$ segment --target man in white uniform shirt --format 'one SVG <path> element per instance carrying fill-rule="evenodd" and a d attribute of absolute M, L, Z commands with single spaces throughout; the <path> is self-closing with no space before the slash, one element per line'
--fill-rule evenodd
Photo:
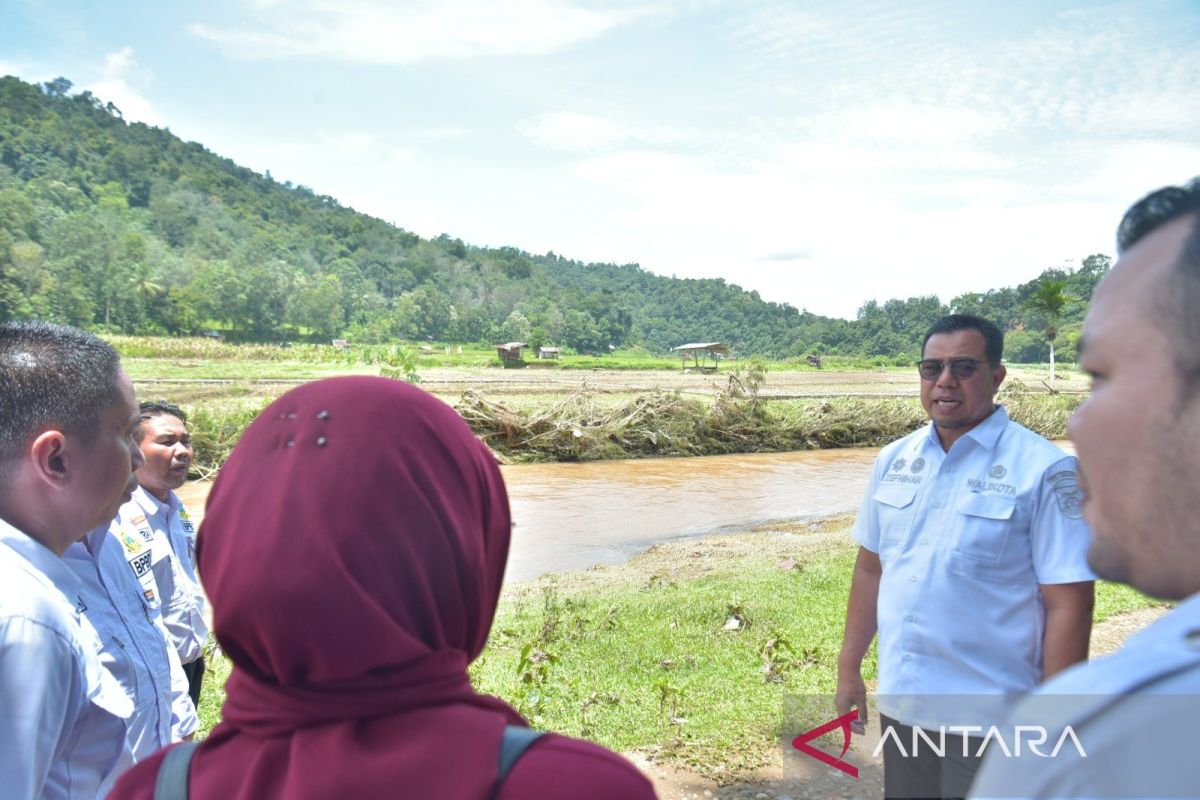
<path fill-rule="evenodd" d="M 99 636 L 82 612 L 79 580 L 61 558 L 64 551 L 89 531 L 110 521 L 137 484 L 133 474 L 143 459 L 132 438 L 138 411 L 130 381 L 120 368 L 118 356 L 108 344 L 81 330 L 40 322 L 0 324 L 0 793 L 6 798 L 103 798 L 120 771 L 131 763 L 125 727 L 133 705 L 110 673 L 101 666 Z"/>
<path fill-rule="evenodd" d="M 852 533 L 860 546 L 853 575 L 843 647 L 839 657 L 836 705 L 840 715 L 858 708 L 860 732 L 866 720 L 866 693 L 860 665 L 878 630 L 878 701 L 883 735 L 886 797 L 962 797 L 978 766 L 984 730 L 1004 720 L 1007 695 L 1026 693 L 1044 678 L 1086 658 L 1093 605 L 1093 577 L 1084 560 L 1089 536 L 1080 514 L 1076 462 L 1051 443 L 1010 420 L 993 398 L 1005 376 L 1002 333 L 992 322 L 969 315 L 950 315 L 936 322 L 926 334 L 919 368 L 922 403 L 932 423 L 883 449 Z M 936 743 L 950 726 L 979 726 L 979 737 L 948 736 L 945 756 L 909 746 L 921 729 Z"/>
<path fill-rule="evenodd" d="M 1129 639 L 1119 652 L 1068 671 L 1041 687 L 1015 711 L 1012 723 L 1044 726 L 1053 742 L 1070 727 L 1084 752 L 1069 746 L 1053 758 L 1005 758 L 990 752 L 971 792 L 978 797 L 1194 797 L 1200 794 L 1200 768 L 1193 728 L 1200 713 L 1200 517 L 1195 509 L 1200 467 L 1200 177 L 1181 187 L 1168 187 L 1148 195 L 1128 210 L 1118 229 L 1119 262 L 1096 288 L 1080 341 L 1080 366 L 1092 377 L 1092 393 L 1069 422 L 1068 433 L 1076 446 L 1085 490 L 1082 508 L 1094 534 L 1088 558 L 1098 576 L 1125 583 L 1151 596 L 1180 602 L 1175 609 Z"/>
<path fill-rule="evenodd" d="M 141 403 L 136 437 L 145 461 L 137 473 L 139 486 L 128 503 L 122 506 L 118 520 L 119 536 L 130 537 L 148 544 L 148 552 L 128 550 L 127 557 L 137 576 L 148 589 L 153 588 L 161 601 L 163 622 L 187 677 L 193 703 L 198 706 L 204 667 L 203 649 L 209 631 L 205 616 L 206 603 L 197 577 L 195 554 L 195 528 L 186 508 L 174 492 L 186 481 L 192 453 L 184 412 L 174 405 L 163 402 Z"/>
<path fill-rule="evenodd" d="M 110 533 L 110 525 L 103 525 L 69 546 L 62 558 L 80 579 L 81 610 L 100 636 L 102 647 L 99 653 L 102 665 L 115 677 L 132 701 L 134 708 L 128 724 L 127 735 L 134 760 L 141 760 L 160 748 L 192 736 L 199 723 L 189 692 L 188 682 L 162 623 L 159 600 L 154 589 L 144 587 L 130 570 L 124 553 L 127 549 L 117 532 Z M 141 548 L 141 541 L 132 541 L 132 548 Z"/>

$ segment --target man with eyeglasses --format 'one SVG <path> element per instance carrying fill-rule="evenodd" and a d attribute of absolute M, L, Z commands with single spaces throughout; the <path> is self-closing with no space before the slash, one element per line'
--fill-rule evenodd
<path fill-rule="evenodd" d="M 1087 657 L 1093 602 L 1093 577 L 1085 559 L 1090 535 L 1082 518 L 1076 460 L 1042 437 L 1011 421 L 994 397 L 1007 372 L 1002 364 L 1003 334 L 994 323 L 972 315 L 949 315 L 937 321 L 925 335 L 919 366 L 922 404 L 932 422 L 882 450 L 852 534 L 860 545 L 853 574 L 843 645 L 839 658 L 836 702 L 839 715 L 858 708 L 858 731 L 863 733 L 868 711 L 861 664 L 878 630 L 878 703 L 882 736 L 887 797 L 963 797 L 977 768 L 990 726 L 1002 724 L 1009 704 L 1004 696 L 1023 694 L 1049 676 Z M 914 746 L 924 734 L 939 749 Z"/>

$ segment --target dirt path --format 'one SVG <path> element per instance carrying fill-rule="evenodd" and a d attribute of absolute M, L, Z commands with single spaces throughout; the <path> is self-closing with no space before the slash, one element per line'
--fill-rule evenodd
<path fill-rule="evenodd" d="M 870 726 L 875 732 L 854 739 L 851 746 L 852 760 L 861 769 L 857 782 L 843 774 L 802 756 L 788 759 L 786 766 L 781 760 L 758 771 L 751 780 L 724 786 L 690 772 L 652 763 L 639 753 L 625 753 L 653 781 L 660 800 L 706 800 L 710 798 L 726 800 L 787 800 L 845 798 L 879 798 L 883 796 L 882 759 L 872 759 L 871 754 L 878 740 L 877 728 Z M 1090 653 L 1095 657 L 1113 652 L 1131 635 L 1157 619 L 1167 609 L 1156 606 L 1113 616 L 1093 628 Z"/>

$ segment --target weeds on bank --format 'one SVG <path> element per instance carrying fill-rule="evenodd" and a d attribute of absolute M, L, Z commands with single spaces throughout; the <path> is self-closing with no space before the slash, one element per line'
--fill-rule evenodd
<path fill-rule="evenodd" d="M 836 653 L 854 548 L 841 547 L 802 570 L 778 569 L 772 557 L 742 558 L 720 564 L 706 576 L 684 582 L 640 577 L 635 584 L 583 590 L 565 588 L 552 581 L 518 590 L 502 604 L 488 649 L 471 671 L 479 689 L 513 701 L 535 726 L 590 738 L 617 750 L 639 749 L 717 777 L 757 767 L 774 748 L 782 691 L 808 692 L 833 691 L 833 661 L 826 670 L 795 656 L 796 642 L 806 642 L 812 652 Z M 530 680 L 527 654 L 553 648 L 556 660 Z M 527 703 L 529 684 L 538 686 L 538 704 Z"/>
<path fill-rule="evenodd" d="M 188 419 L 193 450 L 192 474 L 202 479 L 212 478 L 228 457 L 248 426 L 270 402 L 261 401 L 250 405 L 213 409 L 203 406 L 183 410 L 189 413 Z"/>

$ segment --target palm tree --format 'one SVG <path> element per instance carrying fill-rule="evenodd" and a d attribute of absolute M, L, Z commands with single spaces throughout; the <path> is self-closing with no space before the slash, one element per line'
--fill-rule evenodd
<path fill-rule="evenodd" d="M 1055 379 L 1055 356 L 1054 345 L 1057 335 L 1057 327 L 1065 307 L 1074 297 L 1064 292 L 1067 281 L 1047 278 L 1039 282 L 1030 296 L 1024 301 L 1023 306 L 1025 310 L 1044 315 L 1047 321 L 1044 330 L 1050 349 L 1050 381 L 1052 386 Z"/>

